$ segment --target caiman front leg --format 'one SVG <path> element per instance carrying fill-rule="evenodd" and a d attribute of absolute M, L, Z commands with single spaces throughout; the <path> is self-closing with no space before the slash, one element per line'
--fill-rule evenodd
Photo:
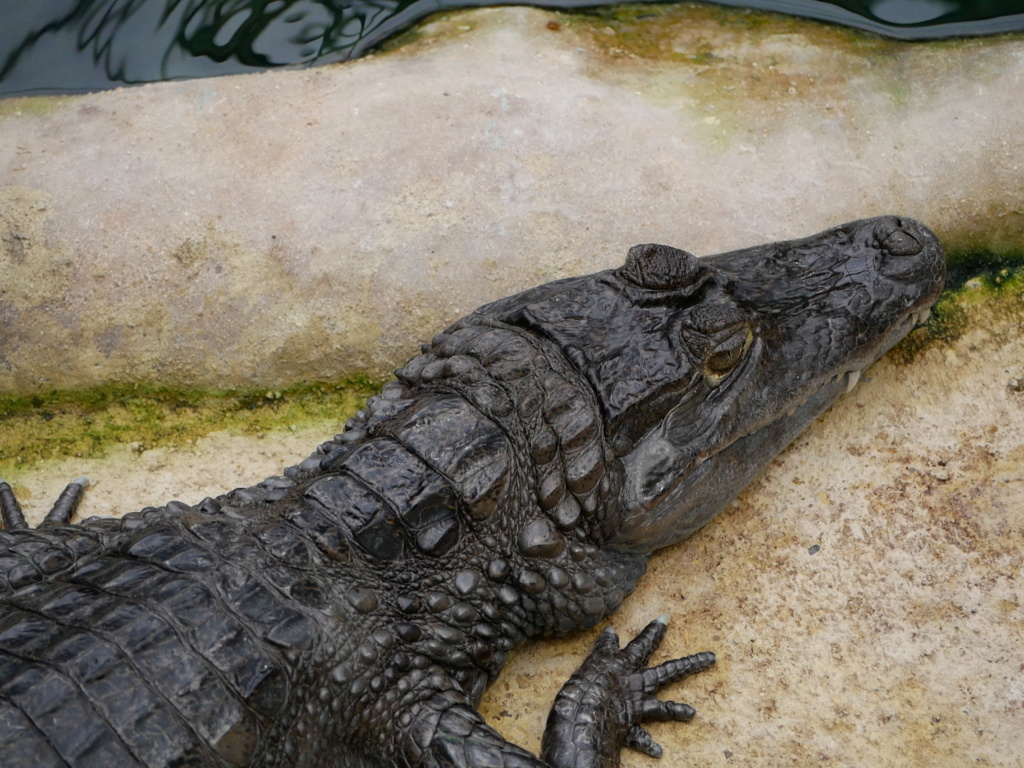
<path fill-rule="evenodd" d="M 68 484 L 42 522 L 36 528 L 28 525 L 11 487 L 7 482 L 0 480 L 0 596 L 71 568 L 79 558 L 102 547 L 102 538 L 99 532 L 68 524 L 78 505 L 88 481 L 85 477 Z"/>
<path fill-rule="evenodd" d="M 691 720 L 697 712 L 690 705 L 657 699 L 654 694 L 667 685 L 708 668 L 717 660 L 712 652 L 704 652 L 673 660 L 648 669 L 648 661 L 665 636 L 668 619 L 664 615 L 651 623 L 623 648 L 619 648 L 619 638 L 610 626 L 600 635 L 590 655 L 559 692 L 549 716 L 542 743 L 542 758 L 556 768 L 607 768 L 618 765 L 621 746 L 629 746 L 657 759 L 663 751 L 641 724 L 646 722 Z"/>
<path fill-rule="evenodd" d="M 426 703 L 427 716 L 418 718 L 410 733 L 409 763 L 424 768 L 614 768 L 619 765 L 622 746 L 632 747 L 656 758 L 663 752 L 641 724 L 654 721 L 690 721 L 696 712 L 690 705 L 656 699 L 655 695 L 662 687 L 714 665 L 714 653 L 703 652 L 647 668 L 647 663 L 665 635 L 667 619 L 660 616 L 622 649 L 615 631 L 607 628 L 599 637 L 589 656 L 557 695 L 545 728 L 540 759 L 504 739 L 466 702 L 451 703 L 438 713 L 437 707 L 451 701 L 451 693 Z"/>
<path fill-rule="evenodd" d="M 40 525 L 40 527 L 68 524 L 82 498 L 85 489 L 89 482 L 88 478 L 82 477 L 73 481 L 66 486 Z M 0 521 L 2 521 L 2 530 L 17 530 L 29 528 L 24 516 L 11 487 L 6 481 L 0 479 Z"/>

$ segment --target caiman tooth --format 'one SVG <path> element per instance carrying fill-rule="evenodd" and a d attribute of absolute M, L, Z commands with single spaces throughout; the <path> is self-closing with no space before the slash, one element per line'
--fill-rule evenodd
<path fill-rule="evenodd" d="M 848 375 L 849 377 L 846 392 L 848 393 L 852 391 L 858 382 L 860 378 L 860 373 L 859 369 L 854 371 L 850 371 Z"/>

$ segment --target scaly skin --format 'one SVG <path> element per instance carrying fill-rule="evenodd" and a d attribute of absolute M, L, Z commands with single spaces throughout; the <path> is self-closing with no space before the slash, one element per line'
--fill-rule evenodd
<path fill-rule="evenodd" d="M 513 647 L 528 638 L 595 626 L 632 591 L 652 551 L 687 537 L 705 523 L 805 426 L 847 388 L 846 373 L 861 371 L 906 333 L 937 297 L 945 275 L 941 250 L 930 231 L 910 220 L 890 217 L 844 225 L 804 240 L 768 245 L 701 260 L 666 246 L 636 246 L 621 269 L 548 284 L 483 307 L 439 335 L 334 439 L 285 475 L 192 506 L 177 501 L 113 519 L 67 523 L 80 484 L 38 530 L 26 529 L 9 486 L 0 481 L 0 505 L 7 530 L 0 533 L 0 755 L 6 764 L 41 766 L 512 766 L 603 768 L 617 765 L 623 745 L 660 755 L 642 722 L 691 719 L 692 708 L 654 697 L 662 687 L 715 663 L 707 652 L 646 668 L 666 629 L 661 617 L 623 648 L 608 629 L 553 705 L 539 758 L 505 741 L 474 709 Z"/>

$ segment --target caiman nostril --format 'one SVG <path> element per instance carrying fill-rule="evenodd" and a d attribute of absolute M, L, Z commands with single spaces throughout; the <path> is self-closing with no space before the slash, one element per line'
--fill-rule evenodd
<path fill-rule="evenodd" d="M 889 253 L 896 256 L 909 256 L 918 254 L 922 251 L 923 246 L 919 240 L 902 229 L 897 229 L 888 235 L 882 242 L 883 248 Z"/>

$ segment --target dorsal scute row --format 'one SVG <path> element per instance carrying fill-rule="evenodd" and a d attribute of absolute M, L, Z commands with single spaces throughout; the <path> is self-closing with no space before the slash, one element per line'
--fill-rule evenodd
<path fill-rule="evenodd" d="M 457 324 L 432 340 L 421 355 L 395 373 L 407 394 L 426 388 L 447 387 L 457 392 L 505 430 L 528 465 L 529 483 L 541 511 L 562 531 L 569 532 L 579 527 L 584 535 L 598 529 L 607 504 L 616 496 L 619 482 L 612 454 L 605 442 L 604 427 L 599 406 L 587 381 L 552 342 L 521 329 L 492 320 L 478 318 Z"/>

